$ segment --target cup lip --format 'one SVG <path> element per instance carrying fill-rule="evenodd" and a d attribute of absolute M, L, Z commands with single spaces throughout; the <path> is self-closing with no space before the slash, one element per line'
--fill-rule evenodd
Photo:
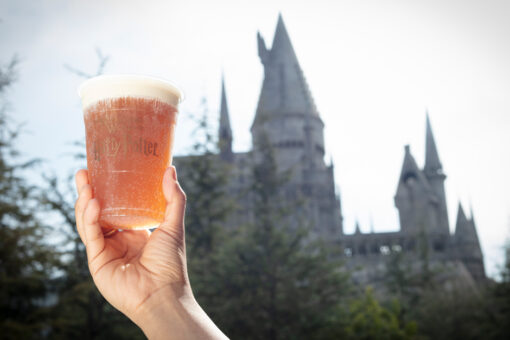
<path fill-rule="evenodd" d="M 161 99 L 162 95 L 155 94 L 158 93 L 164 92 L 172 98 L 172 104 L 176 105 L 180 103 L 184 100 L 184 93 L 179 87 L 172 82 L 160 77 L 155 77 L 146 75 L 130 74 L 104 74 L 89 78 L 80 84 L 77 90 L 79 96 L 82 100 L 84 107 L 89 105 L 102 99 L 122 96 L 120 93 L 124 91 L 118 91 L 117 93 L 109 95 L 108 94 L 96 95 L 94 99 L 86 98 L 93 86 L 107 85 L 122 85 L 131 90 L 126 91 L 126 95 L 138 96 L 136 87 L 137 85 L 141 88 L 145 88 L 149 87 L 154 89 L 153 95 L 147 93 L 151 91 L 141 91 L 140 96 L 143 97 L 152 97 Z"/>

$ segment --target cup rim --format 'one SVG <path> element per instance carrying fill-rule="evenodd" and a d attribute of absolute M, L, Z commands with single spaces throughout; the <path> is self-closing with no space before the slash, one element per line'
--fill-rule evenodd
<path fill-rule="evenodd" d="M 162 100 L 176 106 L 184 100 L 184 93 L 177 85 L 163 78 L 144 75 L 130 74 L 106 74 L 95 76 L 88 79 L 81 83 L 77 91 L 79 96 L 82 100 L 83 108 L 100 100 L 108 98 L 116 98 L 126 96 L 148 97 Z"/>

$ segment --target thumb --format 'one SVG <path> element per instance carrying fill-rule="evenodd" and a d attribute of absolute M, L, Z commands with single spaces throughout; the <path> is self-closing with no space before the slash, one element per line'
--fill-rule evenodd
<path fill-rule="evenodd" d="M 174 235 L 184 236 L 184 221 L 186 202 L 186 196 L 179 184 L 177 180 L 177 176 L 175 167 L 171 166 L 165 172 L 163 179 L 163 191 L 166 202 L 165 221 L 158 227 Z"/>

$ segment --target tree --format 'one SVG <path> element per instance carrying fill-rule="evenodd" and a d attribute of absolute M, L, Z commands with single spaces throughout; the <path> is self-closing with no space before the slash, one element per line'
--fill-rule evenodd
<path fill-rule="evenodd" d="M 179 174 L 179 180 L 187 196 L 186 226 L 186 244 L 190 259 L 197 259 L 207 255 L 213 251 L 221 240 L 221 236 L 224 231 L 224 225 L 233 208 L 233 200 L 228 197 L 228 179 L 230 166 L 219 159 L 218 154 L 217 142 L 213 136 L 208 120 L 207 103 L 203 100 L 203 111 L 201 115 L 192 117 L 196 124 L 193 134 L 194 142 L 190 156 L 184 157 L 174 161 Z"/>
<path fill-rule="evenodd" d="M 381 306 L 374 297 L 371 290 L 367 289 L 364 297 L 351 302 L 348 315 L 346 329 L 346 339 L 361 339 L 365 340 L 376 339 L 412 339 L 416 332 L 416 325 L 413 321 L 403 324 L 399 321 L 400 307 L 396 299 L 389 310 Z"/>
<path fill-rule="evenodd" d="M 190 115 L 196 124 L 193 134 L 194 142 L 190 156 L 173 160 L 178 172 L 179 180 L 187 196 L 186 223 L 186 244 L 188 267 L 188 272 L 195 296 L 203 308 L 207 312 L 214 308 L 215 297 L 216 292 L 212 283 L 216 279 L 209 268 L 217 266 L 215 253 L 223 246 L 227 232 L 224 226 L 233 208 L 233 200 L 228 197 L 228 187 L 229 165 L 219 160 L 217 143 L 211 132 L 205 100 L 202 101 L 203 111 L 198 117 Z"/>
<path fill-rule="evenodd" d="M 510 338 L 510 323 L 507 321 L 510 320 L 510 242 L 507 241 L 505 248 L 505 260 L 504 265 L 500 271 L 500 276 L 499 280 L 489 284 L 483 297 L 483 304 L 481 309 L 483 313 L 483 318 L 476 321 L 479 329 L 479 334 L 482 334 L 485 339 L 493 339 L 497 340 Z"/>
<path fill-rule="evenodd" d="M 15 79 L 17 62 L 15 58 L 5 67 L 0 68 L 0 223 L 0 333 L 3 339 L 24 339 L 39 338 L 43 336 L 47 330 L 45 323 L 48 316 L 48 307 L 52 302 L 54 292 L 50 289 L 52 279 L 59 262 L 58 254 L 44 241 L 48 228 L 35 214 L 38 205 L 35 187 L 26 180 L 26 171 L 34 167 L 36 160 L 23 161 L 22 156 L 15 146 L 21 128 L 12 128 L 12 123 L 7 114 L 8 105 L 5 96 L 5 92 Z"/>
<path fill-rule="evenodd" d="M 92 280 L 89 271 L 84 246 L 80 239 L 75 225 L 74 204 L 77 197 L 74 185 L 74 175 L 78 168 L 85 168 L 85 146 L 83 141 L 75 141 L 73 155 L 77 163 L 68 176 L 62 180 L 52 173 L 44 175 L 46 186 L 40 189 L 39 200 L 41 206 L 56 224 L 59 234 L 63 239 L 59 247 L 61 254 L 61 274 L 55 284 L 58 296 L 58 300 L 51 310 L 51 317 L 49 321 L 49 336 L 53 339 L 114 339 L 118 338 L 127 339 L 145 339 L 143 332 L 125 316 L 110 305 L 100 294 Z M 90 74 L 74 68 L 68 65 L 63 65 L 69 71 L 81 77 L 87 78 L 101 74 L 109 58 L 96 49 L 99 64 L 95 73 Z"/>
<path fill-rule="evenodd" d="M 110 339 L 114 338 L 131 339 L 145 339 L 140 329 L 121 313 L 114 308 L 104 299 L 95 286 L 90 276 L 84 247 L 77 232 L 74 216 L 74 202 L 76 197 L 71 178 L 67 178 L 67 185 L 63 185 L 53 176 L 46 176 L 48 185 L 41 193 L 41 202 L 48 212 L 52 214 L 54 222 L 58 220 L 55 215 L 60 216 L 59 230 L 64 239 L 60 245 L 62 257 L 61 269 L 62 273 L 56 281 L 58 300 L 51 310 L 51 317 L 49 321 L 50 329 L 49 336 L 53 339 Z"/>
<path fill-rule="evenodd" d="M 329 314 L 342 300 L 348 291 L 347 276 L 341 269 L 340 263 L 328 259 L 326 252 L 319 242 L 312 242 L 308 237 L 306 229 L 290 225 L 288 218 L 300 205 L 284 197 L 284 189 L 288 176 L 278 171 L 271 146 L 267 142 L 259 148 L 253 166 L 253 172 L 249 195 L 253 204 L 255 221 L 238 227 L 238 232 L 229 236 L 216 255 L 215 265 L 209 269 L 214 277 L 210 289 L 215 292 L 208 311 L 219 326 L 225 333 L 233 338 L 254 339 L 311 339 L 318 338 L 318 331 L 327 325 Z"/>

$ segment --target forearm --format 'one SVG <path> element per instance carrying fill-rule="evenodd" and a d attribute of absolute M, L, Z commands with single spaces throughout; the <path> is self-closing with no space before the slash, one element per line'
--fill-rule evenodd
<path fill-rule="evenodd" d="M 151 340 L 190 339 L 228 339 L 217 327 L 211 320 L 195 300 L 189 288 L 185 287 L 182 291 L 176 292 L 175 289 L 165 289 L 152 296 L 141 306 L 139 314 L 133 320 L 143 331 L 147 337 Z"/>

